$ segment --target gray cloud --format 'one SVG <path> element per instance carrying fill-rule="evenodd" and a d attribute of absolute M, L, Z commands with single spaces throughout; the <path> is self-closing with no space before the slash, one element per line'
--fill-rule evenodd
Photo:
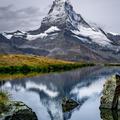
<path fill-rule="evenodd" d="M 13 5 L 7 5 L 9 6 L 0 7 L 0 31 L 5 31 L 20 29 L 25 30 L 29 29 L 30 25 L 32 30 L 33 26 L 35 27 L 39 27 L 35 24 L 39 22 L 39 24 L 41 20 L 44 15 L 44 13 L 40 12 L 41 11 L 37 8 L 33 7 L 29 7 L 16 10 Z"/>
<path fill-rule="evenodd" d="M 9 31 L 18 29 L 22 30 L 26 30 L 38 28 L 40 25 L 42 19 L 47 13 L 48 12 L 53 0 L 0 0 L 0 32 L 3 31 Z M 83 16 L 83 18 L 89 22 L 95 23 L 99 26 L 102 26 L 106 31 L 110 31 L 120 33 L 120 18 L 119 14 L 120 8 L 120 0 L 71 0 L 75 10 Z"/>

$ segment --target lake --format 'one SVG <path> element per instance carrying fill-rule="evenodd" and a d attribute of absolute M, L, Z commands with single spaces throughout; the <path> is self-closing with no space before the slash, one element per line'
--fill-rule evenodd
<path fill-rule="evenodd" d="M 100 98 L 102 94 L 103 85 L 107 79 L 116 73 L 120 73 L 120 68 L 118 67 L 103 67 L 98 66 L 94 67 L 88 67 L 66 72 L 56 73 L 52 73 L 43 75 L 39 75 L 29 78 L 25 78 L 13 80 L 4 81 L 3 84 L 0 85 L 0 89 L 3 89 L 9 92 L 12 100 L 21 101 L 23 102 L 31 108 L 36 114 L 38 118 L 38 120 L 117 120 L 118 119 L 104 119 L 104 117 L 101 119 L 100 110 L 99 111 L 100 102 Z M 78 107 L 71 111 L 64 113 L 62 111 L 62 107 L 61 105 L 63 97 L 66 97 L 71 98 L 78 102 L 80 104 Z"/>

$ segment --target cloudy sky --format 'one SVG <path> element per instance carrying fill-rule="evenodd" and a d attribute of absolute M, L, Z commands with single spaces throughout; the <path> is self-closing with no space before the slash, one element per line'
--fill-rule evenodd
<path fill-rule="evenodd" d="M 20 30 L 26 30 L 35 29 L 39 27 L 42 19 L 47 13 L 48 12 L 53 1 L 54 0 L 0 0 L 0 32 L 7 31 L 11 31 L 19 29 Z M 120 17 L 119 13 L 120 9 L 120 0 L 71 0 L 72 5 L 73 4 L 75 11 L 76 11 L 82 15 L 84 19 L 90 23 L 94 23 L 103 28 L 107 31 L 116 32 L 116 33 L 120 33 Z"/>

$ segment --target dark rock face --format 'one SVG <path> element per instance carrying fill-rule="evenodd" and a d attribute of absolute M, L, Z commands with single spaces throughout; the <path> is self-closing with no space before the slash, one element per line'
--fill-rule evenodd
<path fill-rule="evenodd" d="M 120 45 L 120 35 L 114 35 L 110 33 L 107 33 L 107 37 L 111 40 L 114 41 L 114 44 Z"/>
<path fill-rule="evenodd" d="M 18 50 L 13 46 L 11 41 L 4 36 L 5 35 L 0 34 L 0 54 L 4 54 L 13 53 L 20 53 L 22 52 Z"/>

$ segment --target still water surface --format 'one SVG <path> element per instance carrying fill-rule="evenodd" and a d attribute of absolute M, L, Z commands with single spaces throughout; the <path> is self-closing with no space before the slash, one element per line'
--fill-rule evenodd
<path fill-rule="evenodd" d="M 62 73 L 54 73 L 45 75 L 37 76 L 30 78 L 17 79 L 15 80 L 7 81 L 2 85 L 0 87 L 8 91 L 11 95 L 13 100 L 21 101 L 28 105 L 36 114 L 38 118 L 38 120 L 106 120 L 108 119 L 101 118 L 99 107 L 100 103 L 100 98 L 102 94 L 102 91 L 103 85 L 108 78 L 116 73 L 120 73 L 120 68 L 118 67 L 105 67 L 107 68 L 99 67 L 87 67 L 89 68 L 84 68 L 66 72 Z M 75 100 L 80 103 L 80 105 L 72 111 L 65 113 L 62 112 L 61 102 L 63 97 L 64 97 L 66 96 Z M 113 120 L 117 120 L 115 119 L 110 119 Z"/>

